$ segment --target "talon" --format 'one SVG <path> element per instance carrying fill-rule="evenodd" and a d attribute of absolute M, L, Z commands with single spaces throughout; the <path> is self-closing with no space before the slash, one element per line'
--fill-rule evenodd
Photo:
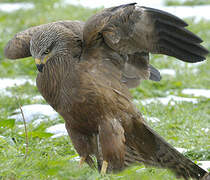
<path fill-rule="evenodd" d="M 87 157 L 82 157 L 80 158 L 79 167 L 81 168 L 86 158 Z"/>
<path fill-rule="evenodd" d="M 108 162 L 107 161 L 103 161 L 101 170 L 101 174 L 104 175 L 105 175 L 107 170 L 108 164 Z"/>

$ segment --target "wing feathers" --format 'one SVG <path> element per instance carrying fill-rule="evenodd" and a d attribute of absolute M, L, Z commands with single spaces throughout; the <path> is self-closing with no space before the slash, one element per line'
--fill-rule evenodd
<path fill-rule="evenodd" d="M 139 20 L 136 24 L 136 30 L 140 29 L 139 32 L 146 32 L 147 40 L 144 44 L 147 44 L 146 48 L 152 53 L 157 53 L 164 54 L 175 57 L 179 59 L 184 61 L 193 63 L 194 62 L 203 61 L 209 52 L 209 51 L 199 44 L 202 42 L 202 39 L 183 27 L 188 25 L 183 21 L 175 16 L 172 15 L 163 11 L 158 10 L 144 7 L 140 7 L 140 12 L 143 11 L 142 13 L 144 18 Z M 141 22 L 145 25 L 146 24 L 148 25 L 142 31 L 142 27 L 139 25 Z M 148 21 L 152 24 L 147 23 Z"/>
<path fill-rule="evenodd" d="M 184 21 L 176 16 L 173 15 L 167 12 L 160 10 L 152 8 L 141 6 L 140 7 L 140 11 L 144 10 L 143 11 L 143 13 L 148 13 L 148 15 L 152 18 L 159 19 L 169 22 L 173 24 L 177 24 L 178 26 L 185 27 L 189 25 Z"/>
<path fill-rule="evenodd" d="M 28 38 L 26 37 L 23 38 L 25 39 L 19 38 L 15 36 L 14 38 L 9 41 L 4 49 L 4 54 L 6 58 L 13 59 L 23 58 L 31 56 L 29 45 L 30 39 L 28 41 Z"/>
<path fill-rule="evenodd" d="M 163 54 L 167 54 L 167 55 L 175 57 L 184 61 L 193 63 L 197 62 L 202 61 L 206 58 L 205 57 L 198 55 L 197 55 L 192 51 L 190 51 L 190 52 L 185 49 L 188 45 L 183 45 L 180 48 L 177 42 L 175 43 L 172 41 L 166 39 L 166 38 L 164 39 L 159 40 L 159 44 L 157 52 Z"/>
<path fill-rule="evenodd" d="M 159 71 L 151 65 L 149 65 L 150 76 L 149 79 L 155 81 L 160 81 L 161 80 L 161 76 Z"/>
<path fill-rule="evenodd" d="M 145 52 L 149 52 L 158 54 L 163 54 L 167 55 L 172 56 L 186 62 L 192 62 L 192 63 L 204 60 L 207 55 L 209 51 L 199 44 L 203 41 L 203 40 L 185 28 L 188 24 L 179 18 L 169 13 L 159 10 L 151 8 L 138 6 L 135 4 L 129 4 L 107 9 L 106 9 L 89 19 L 85 25 L 84 30 L 84 40 L 87 45 L 95 46 L 97 42 L 93 43 L 96 37 L 100 37 L 99 34 L 102 35 L 101 37 L 108 46 L 115 51 L 121 54 L 131 54 Z"/>
<path fill-rule="evenodd" d="M 171 35 L 172 36 L 179 38 L 180 40 L 184 40 L 194 43 L 201 43 L 203 42 L 201 38 L 197 36 L 188 30 L 181 27 L 176 24 L 172 24 L 168 22 L 166 22 L 162 20 L 156 20 L 155 24 L 155 28 L 157 32 L 162 32 L 162 31 L 167 33 Z"/>

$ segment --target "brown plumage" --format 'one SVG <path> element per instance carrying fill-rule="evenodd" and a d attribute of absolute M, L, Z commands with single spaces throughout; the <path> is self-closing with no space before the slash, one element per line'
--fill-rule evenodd
<path fill-rule="evenodd" d="M 89 19 L 84 25 L 82 22 L 67 21 L 57 22 L 32 28 L 17 34 L 14 38 L 10 40 L 5 49 L 5 55 L 9 58 L 13 59 L 26 57 L 32 55 L 35 59 L 39 72 L 37 78 L 37 86 L 40 92 L 47 102 L 64 118 L 69 135 L 75 148 L 83 161 L 85 161 L 91 166 L 95 166 L 91 156 L 93 155 L 97 158 L 98 166 L 102 173 L 109 171 L 118 171 L 137 162 L 142 162 L 147 165 L 168 168 L 175 172 L 178 177 L 199 179 L 205 175 L 206 171 L 201 168 L 185 157 L 170 145 L 147 125 L 142 116 L 135 106 L 132 101 L 128 88 L 137 86 L 142 79 L 160 80 L 160 75 L 158 71 L 149 64 L 149 52 L 169 55 L 184 61 L 193 63 L 204 60 L 208 52 L 205 48 L 199 44 L 203 41 L 191 32 L 183 28 L 188 25 L 179 18 L 165 12 L 145 7 L 138 6 L 134 3 L 103 10 Z"/>

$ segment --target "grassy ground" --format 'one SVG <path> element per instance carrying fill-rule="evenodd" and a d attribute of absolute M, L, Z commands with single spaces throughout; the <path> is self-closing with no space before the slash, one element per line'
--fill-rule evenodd
<path fill-rule="evenodd" d="M 60 117 L 53 121 L 44 122 L 35 127 L 30 123 L 27 124 L 29 135 L 29 147 L 27 159 L 24 158 L 25 150 L 25 138 L 24 129 L 19 126 L 21 123 L 8 118 L 18 106 L 15 96 L 19 97 L 19 102 L 23 105 L 39 103 L 46 103 L 41 100 L 33 100 L 32 97 L 39 94 L 35 86 L 26 83 L 26 84 L 8 89 L 13 95 L 13 97 L 7 97 L 0 94 L 0 134 L 6 138 L 0 138 L 0 179 L 82 179 L 105 179 L 142 179 L 147 180 L 151 179 L 170 180 L 175 179 L 174 175 L 168 171 L 164 170 L 149 168 L 145 169 L 143 165 L 134 166 L 121 173 L 113 175 L 108 175 L 103 177 L 94 170 L 85 165 L 81 168 L 78 168 L 78 163 L 73 159 L 77 155 L 68 137 L 62 137 L 54 139 L 50 138 L 52 134 L 44 132 L 46 128 L 52 125 L 63 122 L 63 119 Z M 201 160 L 210 160 L 210 149 L 209 149 L 210 135 L 204 129 L 210 126 L 210 100 L 206 98 L 198 98 L 199 103 L 195 104 L 184 102 L 166 106 L 158 103 L 154 103 L 146 106 L 138 105 L 139 109 L 144 115 L 159 118 L 160 122 L 156 123 L 148 122 L 151 126 L 169 142 L 174 146 L 185 148 L 189 150 L 184 154 L 191 159 L 196 161 Z M 32 58 L 16 61 L 9 61 L 5 59 L 2 52 L 5 44 L 15 33 L 32 26 L 62 19 L 71 19 L 86 20 L 89 16 L 97 11 L 73 6 L 63 6 L 54 0 L 49 2 L 45 1 L 36 1 L 34 10 L 22 10 L 11 13 L 0 12 L 0 77 L 28 77 L 35 80 L 37 71 Z M 158 68 L 170 68 L 176 70 L 176 77 L 168 76 L 163 76 L 161 82 L 157 83 L 146 81 L 141 84 L 138 88 L 131 90 L 135 99 L 140 101 L 143 99 L 155 97 L 164 97 L 169 94 L 187 97 L 191 97 L 181 93 L 182 89 L 187 88 L 201 88 L 210 89 L 210 57 L 206 63 L 196 67 L 198 73 L 194 73 L 195 66 L 191 67 L 186 64 L 181 63 L 177 60 L 163 56 L 152 55 L 152 64 Z M 210 50 L 210 31 L 210 21 L 201 21 L 194 24 L 193 19 L 186 19 L 190 25 L 189 29 L 196 33 L 203 38 L 205 46 Z M 27 99 L 22 95 L 27 94 Z"/>
<path fill-rule="evenodd" d="M 205 5 L 210 4 L 210 0 L 181 0 L 183 1 L 175 0 L 165 0 L 165 4 L 169 6 L 179 6 L 183 5 L 188 6 L 203 5 Z"/>

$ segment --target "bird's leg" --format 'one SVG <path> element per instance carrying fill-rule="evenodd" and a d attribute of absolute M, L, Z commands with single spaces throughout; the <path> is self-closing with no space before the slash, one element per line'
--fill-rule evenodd
<path fill-rule="evenodd" d="M 101 170 L 101 174 L 104 175 L 105 175 L 107 170 L 108 164 L 108 162 L 107 161 L 103 161 Z"/>
<path fill-rule="evenodd" d="M 80 158 L 79 167 L 81 168 L 86 159 L 86 157 L 82 157 Z"/>

